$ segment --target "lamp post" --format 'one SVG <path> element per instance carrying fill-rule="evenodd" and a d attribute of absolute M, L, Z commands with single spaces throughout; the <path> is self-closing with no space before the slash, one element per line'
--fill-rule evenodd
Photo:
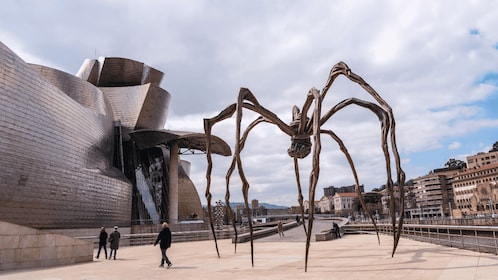
<path fill-rule="evenodd" d="M 493 182 L 491 182 L 491 193 L 489 199 L 490 206 L 490 210 L 492 218 L 495 218 L 495 211 L 494 213 L 495 204 L 493 200 L 494 192 L 495 187 L 496 189 L 496 184 L 497 184 L 496 180 Z"/>
<path fill-rule="evenodd" d="M 494 205 L 493 201 L 491 197 L 489 197 L 489 203 L 488 201 L 489 205 L 490 213 L 493 218 L 494 216 Z"/>
<path fill-rule="evenodd" d="M 450 215 L 450 219 L 454 218 L 453 217 L 452 212 L 451 201 L 448 202 L 448 203 Z"/>

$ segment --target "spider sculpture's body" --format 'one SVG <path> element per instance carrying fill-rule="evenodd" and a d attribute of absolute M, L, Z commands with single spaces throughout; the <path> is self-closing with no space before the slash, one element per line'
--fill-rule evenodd
<path fill-rule="evenodd" d="M 236 135 L 234 151 L 231 165 L 226 175 L 226 193 L 225 200 L 229 216 L 233 222 L 233 212 L 229 204 L 230 194 L 229 185 L 233 171 L 237 168 L 241 180 L 245 206 L 249 224 L 251 239 L 251 261 L 254 266 L 253 237 L 252 218 L 249 209 L 248 199 L 249 183 L 244 173 L 240 155 L 250 131 L 257 125 L 264 122 L 276 125 L 283 132 L 291 137 L 291 144 L 287 152 L 294 161 L 295 173 L 298 192 L 298 200 L 301 210 L 301 217 L 304 222 L 304 210 L 299 171 L 298 160 L 312 154 L 312 168 L 309 180 L 309 205 L 314 205 L 316 188 L 319 175 L 319 163 L 321 148 L 321 135 L 328 135 L 337 143 L 348 161 L 355 181 L 356 191 L 363 209 L 367 209 L 364 199 L 360 191 L 360 183 L 351 157 L 346 147 L 342 141 L 333 131 L 321 129 L 322 125 L 328 121 L 335 113 L 348 106 L 353 104 L 367 109 L 377 115 L 381 124 L 382 149 L 384 154 L 387 180 L 386 185 L 390 198 L 390 213 L 396 213 L 395 200 L 399 199 L 399 214 L 404 212 L 404 186 L 405 175 L 400 165 L 400 159 L 397 149 L 395 135 L 395 122 L 391 107 L 382 99 L 378 93 L 359 76 L 353 73 L 345 63 L 339 62 L 332 69 L 326 84 L 321 92 L 314 88 L 310 90 L 301 110 L 294 105 L 293 112 L 293 118 L 291 124 L 286 124 L 273 113 L 260 105 L 256 98 L 248 89 L 242 88 L 239 93 L 237 102 L 229 106 L 213 118 L 204 119 L 204 126 L 206 138 L 206 152 L 208 165 L 206 175 L 207 182 L 206 195 L 210 220 L 217 251 L 219 255 L 215 232 L 212 220 L 211 207 L 211 200 L 212 196 L 210 191 L 212 167 L 211 148 L 211 136 L 212 128 L 215 124 L 236 114 Z M 343 75 L 359 85 L 373 97 L 377 103 L 369 102 L 361 99 L 351 98 L 343 100 L 322 115 L 322 102 L 333 82 L 339 75 Z M 306 235 L 305 270 L 307 270 L 308 257 L 314 217 L 313 207 L 309 207 L 308 217 L 308 225 L 303 224 Z M 242 112 L 244 108 L 253 111 L 260 115 L 241 133 Z M 400 236 L 403 219 L 401 214 L 397 224 L 395 215 L 392 215 L 391 220 L 393 225 L 394 241 L 392 255 L 394 255 Z M 394 198 L 394 185 L 391 174 L 391 157 L 389 145 L 394 158 L 400 198 Z M 375 227 L 375 221 L 370 211 L 366 211 Z M 237 241 L 237 230 L 234 222 L 235 238 Z M 307 115 L 314 104 L 310 117 Z"/>

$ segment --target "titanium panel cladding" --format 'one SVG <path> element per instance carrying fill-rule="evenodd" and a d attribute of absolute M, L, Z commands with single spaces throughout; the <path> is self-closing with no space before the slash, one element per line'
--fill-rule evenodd
<path fill-rule="evenodd" d="M 103 225 L 129 225 L 130 221 L 132 185 L 125 176 L 112 166 L 113 124 L 113 116 L 100 91 L 95 88 L 88 92 L 89 85 L 86 81 L 76 82 L 60 71 L 51 71 L 27 64 L 4 45 L 0 43 L 0 139 L 0 220 L 37 228 L 73 228 L 96 227 Z M 68 81 L 71 85 L 64 90 L 63 82 L 54 85 L 50 80 Z"/>

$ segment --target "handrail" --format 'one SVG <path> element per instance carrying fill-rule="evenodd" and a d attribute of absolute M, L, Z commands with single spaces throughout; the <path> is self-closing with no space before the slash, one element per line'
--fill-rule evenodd
<path fill-rule="evenodd" d="M 198 231 L 172 232 L 172 238 L 173 242 L 187 242 L 191 241 L 212 240 L 213 238 L 211 230 L 201 230 Z M 125 242 L 119 245 L 127 246 L 142 245 L 153 244 L 157 237 L 158 233 L 136 233 L 132 234 L 121 234 L 121 240 Z M 217 230 L 216 235 L 218 239 L 227 239 L 232 238 L 233 234 L 233 230 Z M 97 236 L 81 236 L 76 238 L 93 242 L 95 247 L 98 247 L 99 237 Z"/>
<path fill-rule="evenodd" d="M 402 237 L 445 246 L 453 247 L 498 255 L 498 226 L 465 226 L 443 225 L 404 224 L 402 230 Z M 342 230 L 346 233 L 374 232 L 373 224 L 349 224 L 343 226 Z M 377 225 L 379 232 L 392 235 L 392 225 L 382 223 Z"/>

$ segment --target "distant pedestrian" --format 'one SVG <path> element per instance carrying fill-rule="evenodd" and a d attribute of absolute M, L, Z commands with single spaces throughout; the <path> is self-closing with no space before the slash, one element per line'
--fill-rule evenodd
<path fill-rule="evenodd" d="M 340 231 L 340 229 L 337 223 L 333 222 L 333 230 L 336 236 L 336 238 L 341 238 Z"/>
<path fill-rule="evenodd" d="M 168 270 L 172 265 L 171 261 L 168 258 L 166 252 L 169 247 L 170 249 L 171 243 L 171 232 L 168 226 L 168 223 L 164 222 L 162 225 L 162 229 L 159 233 L 154 244 L 155 247 L 160 241 L 161 257 L 162 255 L 161 262 L 159 266 L 160 268 L 164 267 L 164 263 L 166 262 Z"/>
<path fill-rule="evenodd" d="M 279 220 L 277 224 L 277 226 L 278 232 L 280 237 L 284 237 L 284 234 L 283 225 L 282 221 Z"/>
<path fill-rule="evenodd" d="M 114 261 L 116 258 L 116 256 L 118 248 L 119 248 L 120 234 L 118 230 L 118 226 L 114 226 L 114 231 L 110 234 L 109 238 L 110 246 L 110 252 L 109 259 L 111 259 L 114 251 Z"/>
<path fill-rule="evenodd" d="M 98 259 L 100 255 L 101 249 L 103 248 L 105 253 L 105 257 L 107 260 L 107 252 L 106 245 L 108 236 L 107 232 L 106 232 L 104 227 L 101 227 L 101 230 L 99 236 L 99 246 L 98 253 L 96 257 L 96 259 Z"/>

